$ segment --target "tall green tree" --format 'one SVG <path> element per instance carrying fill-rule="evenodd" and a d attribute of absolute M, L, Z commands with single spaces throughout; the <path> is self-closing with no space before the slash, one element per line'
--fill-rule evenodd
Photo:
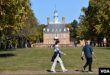
<path fill-rule="evenodd" d="M 6 38 L 11 35 L 15 34 L 20 31 L 25 24 L 24 23 L 27 18 L 28 13 L 27 15 L 27 13 L 29 8 L 30 8 L 30 4 L 29 0 L 0 0 L 0 19 L 1 17 L 0 22 L 0 36 L 4 38 L 3 36 L 5 36 L 5 38 Z"/>
<path fill-rule="evenodd" d="M 109 14 L 110 10 L 110 1 L 109 0 L 103 1 L 105 0 L 90 0 L 89 2 L 89 6 L 83 10 L 84 14 L 83 17 L 82 17 L 80 22 L 80 26 L 78 30 L 79 30 L 78 34 L 81 35 L 83 35 L 84 38 L 88 38 L 101 37 L 105 37 L 103 36 L 108 37 L 110 34 L 109 30 L 110 32 L 110 12 Z"/>
<path fill-rule="evenodd" d="M 76 38 L 77 36 L 76 30 L 77 30 L 78 25 L 78 21 L 77 20 L 73 20 L 73 23 L 72 21 L 70 25 L 72 26 L 72 30 L 70 31 L 70 35 L 72 38 Z"/>
<path fill-rule="evenodd" d="M 70 30 L 70 39 L 72 40 L 77 37 L 77 32 L 76 32 L 78 25 L 78 21 L 76 20 L 72 20 L 74 21 L 69 24 L 67 24 L 67 26 Z"/>
<path fill-rule="evenodd" d="M 47 26 L 43 24 L 39 24 L 41 25 L 37 26 L 37 39 L 36 37 L 37 41 L 38 42 L 43 42 L 43 29 Z"/>
<path fill-rule="evenodd" d="M 37 32 L 37 27 L 39 24 L 37 21 L 37 20 L 34 14 L 31 9 L 26 13 L 28 13 L 27 17 L 28 16 L 25 22 L 24 21 L 25 24 L 22 29 L 18 34 L 20 36 L 24 36 L 26 39 L 34 41 L 36 40 Z"/>
<path fill-rule="evenodd" d="M 18 36 L 19 39 L 21 37 L 22 40 L 22 37 L 29 40 L 36 40 L 37 25 L 38 25 L 37 19 L 35 17 L 33 12 L 31 8 L 30 0 L 0 0 L 0 42 L 2 41 L 7 42 L 8 40 L 6 39 L 10 39 L 11 36 L 11 41 L 13 42 L 13 38 L 12 37 L 14 36 Z M 18 43 L 20 44 L 24 42 L 24 41 L 21 40 L 22 41 Z M 15 37 L 14 40 L 15 41 L 16 41 Z"/>

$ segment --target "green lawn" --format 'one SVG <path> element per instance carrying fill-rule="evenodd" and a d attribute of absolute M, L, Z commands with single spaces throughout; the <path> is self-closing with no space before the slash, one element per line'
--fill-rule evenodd
<path fill-rule="evenodd" d="M 28 70 L 41 71 L 45 71 L 49 69 L 50 69 L 51 63 L 52 65 L 51 60 L 50 62 L 53 52 L 54 51 L 50 48 L 29 48 L 25 49 L 17 49 L 4 51 L 0 51 L 0 72 L 5 71 L 9 71 L 24 70 Z M 81 49 L 83 48 L 62 48 L 62 51 L 66 53 L 67 54 L 66 56 L 62 56 L 62 59 L 64 63 L 66 68 L 69 70 L 76 70 L 81 69 L 83 64 L 85 64 L 83 63 L 85 62 L 80 59 L 81 55 Z M 93 69 L 98 69 L 100 67 L 110 67 L 110 48 L 94 48 L 95 56 L 96 54 L 96 58 L 95 60 L 94 58 Z M 59 63 L 58 66 L 56 68 L 57 70 L 61 70 L 59 66 Z M 93 75 L 91 74 L 76 74 L 79 75 Z M 60 75 L 59 73 L 55 74 L 56 75 Z M 65 75 L 69 75 L 70 74 L 65 74 Z M 62 75 L 64 75 L 64 73 L 62 74 L 61 75 Z M 50 72 L 49 75 L 51 75 Z"/>

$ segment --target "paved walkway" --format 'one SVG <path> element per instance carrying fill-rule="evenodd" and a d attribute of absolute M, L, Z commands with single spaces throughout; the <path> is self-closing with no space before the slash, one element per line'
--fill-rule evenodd
<path fill-rule="evenodd" d="M 44 75 L 53 74 L 50 72 L 46 71 L 42 71 L 28 70 L 17 70 L 15 71 L 0 71 L 0 75 Z M 87 74 L 89 72 L 83 72 L 80 70 L 70 70 L 66 72 L 58 71 L 56 73 L 57 75 L 60 74 L 74 74 L 72 75 L 79 74 L 83 74 L 81 73 Z M 94 69 L 96 70 L 93 70 L 93 74 L 98 74 L 98 70 Z"/>

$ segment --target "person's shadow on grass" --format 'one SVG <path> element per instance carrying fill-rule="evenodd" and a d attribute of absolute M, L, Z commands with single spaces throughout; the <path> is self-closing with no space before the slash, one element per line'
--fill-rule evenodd
<path fill-rule="evenodd" d="M 11 53 L 2 53 L 1 55 L 0 53 L 0 58 L 5 58 L 15 56 L 15 54 Z"/>

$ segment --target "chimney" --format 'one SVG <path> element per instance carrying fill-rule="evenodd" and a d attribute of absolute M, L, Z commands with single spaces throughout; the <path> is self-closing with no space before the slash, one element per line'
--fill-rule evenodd
<path fill-rule="evenodd" d="M 65 17 L 62 17 L 62 24 L 65 24 Z"/>
<path fill-rule="evenodd" d="M 47 25 L 50 24 L 50 17 L 47 17 Z"/>

